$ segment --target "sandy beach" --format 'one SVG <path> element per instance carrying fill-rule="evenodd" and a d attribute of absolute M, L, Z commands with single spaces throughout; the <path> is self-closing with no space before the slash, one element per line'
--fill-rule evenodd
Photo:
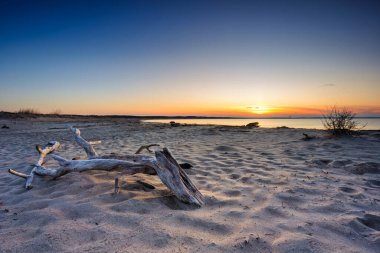
<path fill-rule="evenodd" d="M 331 138 L 324 131 L 303 129 L 247 128 L 217 126 L 187 126 L 171 127 L 167 124 L 145 123 L 128 119 L 36 119 L 0 119 L 0 126 L 7 125 L 9 129 L 0 129 L 0 252 L 274 252 L 380 252 L 380 131 L 364 131 L 361 135 L 343 138 Z M 32 190 L 23 189 L 25 180 L 8 173 L 8 168 L 28 173 L 39 157 L 33 145 L 46 143 L 53 140 L 59 141 L 63 146 L 55 153 L 68 159 L 85 156 L 84 151 L 76 144 L 67 128 L 67 123 L 78 127 L 86 140 L 102 140 L 101 144 L 94 146 L 99 153 L 133 154 L 141 145 L 156 143 L 168 148 L 178 161 L 190 163 L 193 167 L 187 173 L 205 197 L 206 203 L 202 208 L 191 208 L 177 201 L 157 177 L 140 174 L 123 176 L 122 172 L 111 172 L 97 171 L 68 174 L 56 180 L 37 176 Z M 121 179 L 121 188 L 119 194 L 113 195 L 115 176 Z M 309 141 L 302 140 L 303 132 L 317 138 Z M 50 158 L 45 167 L 53 167 L 57 164 Z"/>

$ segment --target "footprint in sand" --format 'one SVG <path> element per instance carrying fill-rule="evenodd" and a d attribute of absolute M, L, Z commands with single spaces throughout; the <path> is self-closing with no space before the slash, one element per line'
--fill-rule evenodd
<path fill-rule="evenodd" d="M 379 231 L 380 231 L 380 216 L 378 216 L 371 214 L 365 214 L 363 218 L 358 218 L 359 222 L 360 222 L 366 226 L 374 230 Z"/>
<path fill-rule="evenodd" d="M 380 181 L 378 180 L 368 180 L 366 184 L 367 185 L 374 188 L 380 188 Z"/>
<path fill-rule="evenodd" d="M 240 175 L 236 174 L 232 174 L 228 177 L 231 179 L 239 179 L 240 177 Z"/>
<path fill-rule="evenodd" d="M 237 152 L 238 150 L 232 147 L 224 145 L 220 145 L 220 146 L 215 147 L 215 150 L 221 152 Z"/>
<path fill-rule="evenodd" d="M 179 223 L 184 226 L 191 227 L 199 231 L 200 232 L 213 234 L 222 235 L 226 235 L 232 233 L 232 227 L 228 225 L 211 221 L 209 219 L 197 218 L 192 217 L 185 215 L 179 215 L 175 218 L 178 223 Z"/>
<path fill-rule="evenodd" d="M 350 170 L 352 174 L 362 175 L 368 173 L 380 174 L 380 164 L 375 162 L 364 162 L 362 163 L 357 164 Z"/>
<path fill-rule="evenodd" d="M 240 211 L 236 211 L 232 210 L 234 211 L 230 211 L 223 215 L 227 216 L 225 217 L 234 218 L 245 218 L 245 213 Z"/>
<path fill-rule="evenodd" d="M 338 168 L 343 167 L 347 165 L 352 164 L 352 160 L 348 160 L 350 159 L 346 160 L 335 160 L 328 164 L 328 166 L 334 168 Z"/>
<path fill-rule="evenodd" d="M 227 190 L 229 191 L 224 191 L 224 194 L 230 197 L 234 197 L 239 196 L 241 195 L 241 191 L 239 190 Z"/>
<path fill-rule="evenodd" d="M 349 187 L 339 187 L 339 190 L 343 191 L 341 192 L 350 193 L 354 193 L 358 191 L 354 189 Z"/>

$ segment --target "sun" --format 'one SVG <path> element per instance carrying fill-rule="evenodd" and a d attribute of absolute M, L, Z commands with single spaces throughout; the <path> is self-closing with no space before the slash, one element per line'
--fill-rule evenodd
<path fill-rule="evenodd" d="M 251 112 L 255 114 L 260 114 L 258 115 L 266 114 L 270 112 L 269 108 L 265 106 L 254 106 L 250 107 Z"/>

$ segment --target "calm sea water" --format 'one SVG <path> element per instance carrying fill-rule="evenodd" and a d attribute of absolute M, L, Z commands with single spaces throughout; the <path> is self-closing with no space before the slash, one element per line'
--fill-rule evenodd
<path fill-rule="evenodd" d="M 170 121 L 174 121 L 179 123 L 194 124 L 204 124 L 219 125 L 240 126 L 245 125 L 251 122 L 259 122 L 260 127 L 272 128 L 276 127 L 285 126 L 293 128 L 323 129 L 322 119 L 163 119 L 161 120 L 146 120 L 143 122 L 169 123 Z M 359 118 L 358 120 L 362 125 L 367 124 L 364 128 L 366 130 L 380 130 L 380 118 Z"/>

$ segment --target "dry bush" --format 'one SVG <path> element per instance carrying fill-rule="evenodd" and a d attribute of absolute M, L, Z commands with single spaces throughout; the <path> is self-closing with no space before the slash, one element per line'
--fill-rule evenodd
<path fill-rule="evenodd" d="M 339 108 L 335 106 L 330 109 L 328 113 L 323 115 L 323 120 L 322 122 L 326 130 L 330 132 L 333 136 L 347 135 L 351 135 L 356 131 L 361 129 L 365 126 L 361 126 L 360 122 L 355 119 L 356 114 L 347 108 L 343 107 L 344 108 Z"/>
<path fill-rule="evenodd" d="M 22 108 L 18 110 L 17 113 L 20 114 L 33 115 L 37 115 L 41 113 L 37 110 L 32 108 Z"/>

